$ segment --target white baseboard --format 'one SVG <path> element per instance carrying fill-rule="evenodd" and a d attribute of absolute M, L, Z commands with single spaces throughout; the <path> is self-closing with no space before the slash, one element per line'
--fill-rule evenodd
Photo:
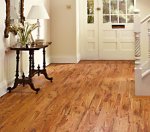
<path fill-rule="evenodd" d="M 63 57 L 65 56 L 61 57 L 57 56 L 52 56 L 51 58 L 51 62 L 54 63 L 78 63 L 80 59 L 78 57 L 72 56 L 67 56 Z"/>
<path fill-rule="evenodd" d="M 51 57 L 46 56 L 46 66 L 50 64 L 51 62 Z"/>
<path fill-rule="evenodd" d="M 7 93 L 7 83 L 8 82 L 4 81 L 0 83 L 0 97 Z"/>
<path fill-rule="evenodd" d="M 77 57 L 77 64 L 81 59 L 80 54 L 78 54 Z"/>
<path fill-rule="evenodd" d="M 7 89 L 10 85 L 12 87 L 14 83 L 14 78 L 13 78 L 9 80 L 4 80 L 4 81 L 0 83 L 0 97 L 7 93 L 8 92 Z"/>

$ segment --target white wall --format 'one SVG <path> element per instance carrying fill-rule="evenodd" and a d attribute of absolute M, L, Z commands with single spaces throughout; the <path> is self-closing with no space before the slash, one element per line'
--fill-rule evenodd
<path fill-rule="evenodd" d="M 43 30 L 44 32 L 44 39 L 47 41 L 51 42 L 51 33 L 50 35 L 51 31 L 50 24 L 51 20 L 50 5 L 50 0 L 44 0 L 44 5 L 49 15 L 50 19 L 44 21 L 43 25 L 44 24 Z M 51 54 L 52 56 L 51 51 L 51 47 L 50 45 L 47 49 L 46 54 L 47 52 L 47 63 L 48 65 L 51 61 Z"/>
<path fill-rule="evenodd" d="M 141 18 L 143 18 L 149 14 L 150 14 L 150 6 L 149 8 L 150 4 L 150 1 L 148 0 L 137 0 L 136 5 L 137 9 L 140 9 L 141 13 Z"/>
<path fill-rule="evenodd" d="M 52 58 L 52 62 L 59 63 L 63 62 L 64 63 L 76 63 L 78 59 L 77 54 L 77 48 L 76 43 L 77 45 L 76 34 L 76 0 L 50 0 L 50 13 L 51 21 L 50 19 L 51 36 L 51 40 L 53 43 L 51 48 Z"/>
<path fill-rule="evenodd" d="M 15 72 L 14 67 L 15 69 L 15 53 L 11 51 L 12 52 L 7 52 L 7 53 L 5 52 L 7 48 L 10 44 L 10 38 L 6 39 L 4 37 L 5 20 L 5 1 L 0 1 L 0 96 L 1 96 L 7 92 L 6 90 L 8 86 L 12 81 L 14 78 Z"/>
<path fill-rule="evenodd" d="M 80 53 L 80 59 L 83 60 L 84 59 L 86 55 L 85 54 L 85 47 L 86 49 L 85 44 L 86 42 L 87 44 L 87 40 L 85 38 L 87 37 L 86 33 L 87 35 L 86 30 L 87 32 L 87 27 L 86 23 L 87 19 L 87 2 L 88 1 L 84 0 L 85 1 L 79 0 L 79 6 L 78 4 L 79 8 L 79 28 L 80 26 L 79 33 L 80 31 L 79 36 L 80 36 L 79 39 Z"/>
<path fill-rule="evenodd" d="M 81 58 L 80 53 L 80 0 L 76 0 L 76 50 L 77 62 L 79 62 Z"/>

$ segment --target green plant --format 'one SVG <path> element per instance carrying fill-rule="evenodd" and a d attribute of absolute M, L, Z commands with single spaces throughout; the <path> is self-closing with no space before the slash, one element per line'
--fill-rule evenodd
<path fill-rule="evenodd" d="M 19 42 L 23 45 L 25 45 L 29 42 L 30 42 L 29 38 L 31 37 L 31 32 L 37 28 L 38 27 L 37 23 L 33 24 L 31 24 L 27 22 L 25 22 L 24 25 L 22 23 L 14 24 L 10 26 L 10 31 L 15 34 L 17 34 L 19 38 Z"/>

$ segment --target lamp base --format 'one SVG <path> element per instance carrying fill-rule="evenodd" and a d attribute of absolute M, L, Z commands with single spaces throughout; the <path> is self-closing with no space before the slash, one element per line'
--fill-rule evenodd
<path fill-rule="evenodd" d="M 41 38 L 40 37 L 40 21 L 41 20 L 37 19 L 37 23 L 38 27 L 37 32 L 37 39 Z"/>

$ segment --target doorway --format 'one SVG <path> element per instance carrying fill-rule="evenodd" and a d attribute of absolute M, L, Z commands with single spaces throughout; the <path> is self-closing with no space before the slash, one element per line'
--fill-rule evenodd
<path fill-rule="evenodd" d="M 81 25 L 82 24 L 81 28 L 82 32 L 82 38 L 83 42 L 81 48 L 82 52 L 81 53 L 81 58 L 83 59 L 98 60 L 133 60 L 134 58 L 134 34 L 133 30 L 134 16 L 134 11 L 135 1 L 133 0 L 85 0 L 82 6 L 82 12 L 80 9 L 80 13 L 84 13 L 84 15 L 82 14 L 82 20 Z"/>

